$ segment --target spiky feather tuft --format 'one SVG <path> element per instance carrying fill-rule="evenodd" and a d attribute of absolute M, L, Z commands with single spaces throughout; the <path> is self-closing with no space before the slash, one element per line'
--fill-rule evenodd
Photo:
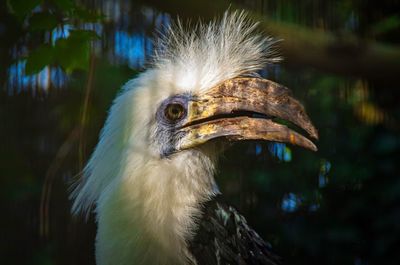
<path fill-rule="evenodd" d="M 152 64 L 154 68 L 161 70 L 163 75 L 176 79 L 175 82 L 178 86 L 182 86 L 186 89 L 190 89 L 199 90 L 206 89 L 224 80 L 246 74 L 252 73 L 263 68 L 266 64 L 271 63 L 279 62 L 281 58 L 275 48 L 277 40 L 271 37 L 261 35 L 257 30 L 258 23 L 253 22 L 244 11 L 240 12 L 236 11 L 231 13 L 225 12 L 221 20 L 215 20 L 208 24 L 199 22 L 192 27 L 185 27 L 179 20 L 168 28 L 166 33 L 158 39 Z"/>

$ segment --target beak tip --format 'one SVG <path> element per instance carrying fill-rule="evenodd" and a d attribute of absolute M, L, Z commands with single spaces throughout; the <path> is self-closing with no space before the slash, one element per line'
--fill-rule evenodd
<path fill-rule="evenodd" d="M 314 128 L 316 127 L 312 127 L 310 131 L 309 132 L 310 137 L 316 140 L 319 140 L 319 134 L 317 129 Z"/>
<path fill-rule="evenodd" d="M 317 146 L 311 141 L 309 139 L 305 138 L 306 142 L 300 145 L 301 146 L 314 152 L 317 152 L 318 150 Z"/>
<path fill-rule="evenodd" d="M 318 150 L 318 148 L 314 145 L 311 150 L 315 152 L 319 151 Z"/>

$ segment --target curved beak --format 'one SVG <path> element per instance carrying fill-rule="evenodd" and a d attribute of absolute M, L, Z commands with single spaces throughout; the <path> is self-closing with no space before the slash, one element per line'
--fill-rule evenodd
<path fill-rule="evenodd" d="M 276 120 L 292 123 L 305 131 L 311 138 L 318 139 L 318 133 L 308 117 L 301 103 L 292 97 L 289 89 L 271 81 L 259 78 L 234 78 L 220 84 L 199 95 L 193 96 L 189 102 L 186 119 L 178 131 L 182 135 L 177 149 L 181 150 L 195 147 L 215 138 L 224 137 L 231 141 L 244 140 L 259 140 L 274 141 L 294 144 L 317 152 L 315 144 L 305 137 L 284 125 L 277 122 Z"/>

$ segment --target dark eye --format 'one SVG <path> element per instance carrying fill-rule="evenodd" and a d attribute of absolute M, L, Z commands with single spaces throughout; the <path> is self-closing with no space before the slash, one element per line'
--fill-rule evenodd
<path fill-rule="evenodd" d="M 179 104 L 175 103 L 171 103 L 173 104 L 168 104 L 166 108 L 165 109 L 165 115 L 168 120 L 173 121 L 177 121 L 181 119 L 182 119 L 185 114 L 185 110 L 183 106 Z"/>

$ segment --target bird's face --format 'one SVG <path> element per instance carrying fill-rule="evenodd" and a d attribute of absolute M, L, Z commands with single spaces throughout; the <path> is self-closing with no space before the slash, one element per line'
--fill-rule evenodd
<path fill-rule="evenodd" d="M 72 195 L 74 199 L 73 212 L 87 212 L 96 204 L 100 227 L 122 227 L 114 217 L 127 217 L 127 222 L 132 223 L 132 215 L 144 220 L 147 230 L 159 231 L 161 220 L 165 220 L 165 238 L 169 239 L 171 223 L 176 225 L 178 231 L 185 231 L 199 203 L 215 195 L 215 183 L 214 178 L 216 156 L 220 150 L 216 143 L 244 140 L 252 140 L 285 142 L 316 150 L 315 146 L 310 140 L 279 122 L 283 121 L 291 123 L 303 130 L 312 138 L 317 139 L 318 134 L 300 103 L 292 97 L 288 88 L 264 79 L 245 77 L 263 68 L 265 64 L 279 61 L 280 57 L 275 54 L 273 47 L 276 42 L 273 38 L 263 36 L 255 32 L 256 24 L 247 19 L 244 13 L 225 13 L 220 22 L 215 21 L 209 24 L 200 24 L 193 29 L 187 30 L 179 24 L 170 28 L 159 41 L 151 67 L 134 79 L 128 82 L 114 101 L 103 129 L 97 146 L 84 170 L 83 178 Z M 103 219 L 111 216 L 112 224 L 108 226 Z M 120 237 L 126 239 L 125 229 Z M 104 239 L 104 245 L 108 247 L 108 241 Z M 114 206 L 124 204 L 125 208 Z"/>
<path fill-rule="evenodd" d="M 293 130 L 277 122 L 277 120 L 283 120 L 291 123 L 304 130 L 311 138 L 318 139 L 318 133 L 308 117 L 302 105 L 290 95 L 290 90 L 285 87 L 271 81 L 259 78 L 234 78 L 225 81 L 209 89 L 196 93 L 185 93 L 173 95 L 165 99 L 159 104 L 156 114 L 156 127 L 154 136 L 160 149 L 160 157 L 168 157 L 184 150 L 197 148 L 214 139 L 227 139 L 228 141 L 249 140 L 275 141 L 289 143 L 316 151 L 316 147 L 310 140 Z"/>

